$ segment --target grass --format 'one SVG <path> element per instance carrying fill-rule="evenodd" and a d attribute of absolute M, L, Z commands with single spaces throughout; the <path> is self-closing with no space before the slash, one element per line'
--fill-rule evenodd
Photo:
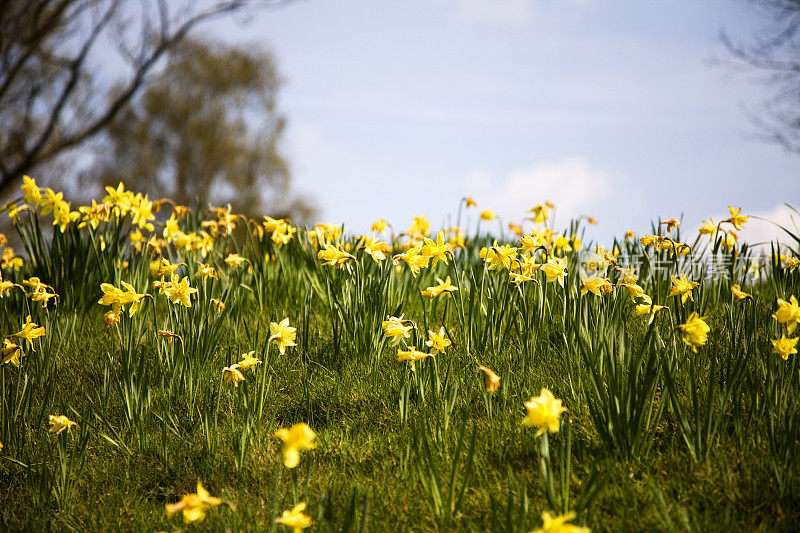
<path fill-rule="evenodd" d="M 559 255 L 568 261 L 563 287 L 537 268 L 518 286 L 510 282 L 508 269 L 524 272 L 517 262 L 491 269 L 491 251 L 502 252 L 489 236 L 444 234 L 458 246 L 414 275 L 406 262 L 392 260 L 421 227 L 419 219 L 406 235 L 381 235 L 395 250 L 380 262 L 364 252 L 362 239 L 325 225 L 291 234 L 291 225 L 234 216 L 224 210 L 185 214 L 164 242 L 146 240 L 163 234 L 151 202 L 139 194 L 110 195 L 108 209 L 84 213 L 50 234 L 48 213 L 71 209 L 29 184 L 15 223 L 27 256 L 20 267 L 5 254 L 1 279 L 13 282 L 0 301 L 0 332 L 24 351 L 19 368 L 10 363 L 0 366 L 0 442 L 0 528 L 4 530 L 286 530 L 273 519 L 302 501 L 316 531 L 529 531 L 541 527 L 543 510 L 555 515 L 576 510 L 574 522 L 598 531 L 793 531 L 800 522 L 800 495 L 796 462 L 800 432 L 800 378 L 794 354 L 783 361 L 770 341 L 791 333 L 773 318 L 777 300 L 800 294 L 800 270 L 791 268 L 793 235 L 770 256 L 760 257 L 745 245 L 722 246 L 732 226 L 692 242 L 690 255 L 644 247 L 636 238 L 615 241 L 619 263 L 644 253 L 638 283 L 656 304 L 669 306 L 652 320 L 633 314 L 634 301 L 622 285 L 601 296 L 580 293 L 586 253 L 558 251 L 558 235 L 542 235 L 542 248 L 529 253 L 539 264 Z M 535 428 L 523 427 L 524 403 L 547 387 L 569 409 L 561 416 L 560 431 L 537 436 Z M 316 449 L 302 452 L 297 468 L 285 468 L 275 430 L 306 422 L 316 434 Z M 190 525 L 164 508 L 194 490 L 198 480 L 223 503 Z M 151 262 L 163 256 L 198 291 L 190 295 L 191 308 L 172 301 L 152 284 L 178 281 L 151 271 Z M 100 283 L 121 287 L 123 280 L 144 296 L 132 317 L 129 302 L 117 306 L 121 321 L 107 326 Z M 397 360 L 397 347 L 426 350 L 427 331 L 444 327 L 452 344 L 444 352 L 416 363 L 416 372 Z M 710 326 L 707 343 L 690 350 L 677 329 L 696 310 Z M 222 379 L 222 370 L 252 350 L 261 360 L 237 387 Z M 396 347 L 381 329 L 381 320 L 402 314 L 415 325 Z M 296 329 L 296 344 L 280 354 L 269 326 L 287 317 Z M 698 283 L 687 303 L 670 294 L 671 278 L 683 270 Z M 711 276 L 686 260 L 712 257 L 730 262 L 729 277 Z M 47 331 L 29 345 L 17 335 L 28 314 Z M 427 299 L 420 292 L 450 275 L 457 292 Z M 325 242 L 344 253 L 340 268 L 323 264 L 318 254 Z M 64 414 L 78 425 L 57 435 L 48 432 L 48 416 Z M 479 364 L 500 374 L 500 389 L 487 394 Z M 582 221 L 573 221 L 562 233 L 575 249 Z M 601 273 L 615 286 L 624 274 L 611 263 Z M 730 286 L 737 282 L 753 299 L 733 301 Z M 214 267 L 219 279 L 198 277 L 201 262 Z M 44 308 L 33 297 L 40 291 L 58 294 Z M 754 261 L 764 265 L 760 277 L 745 274 Z M 234 253 L 247 260 L 238 266 L 224 260 Z M 169 330 L 179 337 L 170 342 L 157 331 Z M 679 229 L 662 235 L 681 243 Z M 44 285 L 22 284 L 36 275 Z"/>

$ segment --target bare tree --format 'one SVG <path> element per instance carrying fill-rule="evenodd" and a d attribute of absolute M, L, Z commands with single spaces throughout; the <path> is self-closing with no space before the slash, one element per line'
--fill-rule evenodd
<path fill-rule="evenodd" d="M 800 155 L 800 0 L 754 0 L 753 5 L 766 16 L 769 22 L 747 41 L 732 38 L 727 32 L 722 32 L 721 39 L 730 55 L 727 65 L 742 68 L 748 72 L 755 72 L 763 77 L 772 90 L 758 111 L 747 109 L 747 114 L 760 131 L 757 138 L 779 144 L 789 151 Z"/>
<path fill-rule="evenodd" d="M 143 86 L 166 53 L 200 23 L 257 4 L 278 5 L 282 0 L 0 0 L 0 194 L 7 192 L 21 176 L 69 151 L 79 147 L 105 130 Z"/>
<path fill-rule="evenodd" d="M 165 67 L 152 77 L 150 82 L 109 125 L 99 146 L 94 168 L 87 176 L 89 182 L 115 186 L 122 176 L 128 186 L 156 197 L 168 196 L 179 203 L 193 206 L 198 203 L 231 204 L 236 211 L 250 215 L 262 215 L 267 204 L 271 214 L 289 212 L 295 215 L 308 214 L 309 205 L 299 199 L 292 200 L 288 193 L 290 177 L 289 167 L 279 148 L 286 119 L 277 111 L 277 95 L 280 83 L 272 54 L 258 45 L 232 46 L 221 42 L 189 38 L 173 47 L 168 54 Z"/>

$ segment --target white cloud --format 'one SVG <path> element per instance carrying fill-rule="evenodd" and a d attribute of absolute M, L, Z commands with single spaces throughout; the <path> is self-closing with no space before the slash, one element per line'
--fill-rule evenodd
<path fill-rule="evenodd" d="M 767 211 L 760 211 L 752 213 L 744 213 L 752 215 L 743 229 L 739 232 L 739 236 L 742 241 L 752 244 L 765 243 L 773 242 L 777 239 L 782 243 L 789 244 L 795 249 L 798 245 L 790 236 L 775 224 L 781 225 L 796 235 L 800 236 L 800 216 L 785 204 L 779 204 Z M 727 214 L 715 220 L 723 220 Z"/>
<path fill-rule="evenodd" d="M 605 171 L 592 167 L 584 158 L 574 157 L 559 161 L 515 168 L 503 179 L 494 179 L 488 172 L 475 170 L 466 179 L 467 190 L 471 192 L 481 208 L 490 208 L 507 220 L 519 220 L 525 216 L 525 212 L 537 204 L 550 200 L 556 204 L 558 219 L 562 222 L 583 215 L 610 197 L 611 189 L 611 180 Z"/>

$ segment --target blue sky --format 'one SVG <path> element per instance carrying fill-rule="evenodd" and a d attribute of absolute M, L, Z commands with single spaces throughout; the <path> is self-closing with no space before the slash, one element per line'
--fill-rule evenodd
<path fill-rule="evenodd" d="M 221 20 L 201 30 L 237 43 L 262 42 L 274 52 L 284 83 L 278 105 L 289 121 L 284 148 L 292 164 L 295 190 L 310 195 L 319 207 L 319 220 L 344 223 L 354 231 L 365 231 L 372 220 L 382 217 L 404 229 L 415 214 L 428 214 L 435 227 L 446 222 L 463 195 L 472 195 L 481 207 L 491 207 L 507 221 L 520 218 L 526 209 L 549 198 L 559 207 L 558 221 L 585 213 L 601 220 L 590 235 L 605 240 L 630 228 L 645 232 L 653 218 L 685 215 L 685 226 L 696 227 L 701 219 L 726 213 L 728 204 L 742 205 L 745 211 L 786 221 L 788 214 L 782 202 L 800 205 L 800 157 L 744 138 L 754 130 L 741 110 L 741 103 L 755 105 L 768 93 L 755 79 L 712 64 L 712 58 L 725 55 L 718 36 L 721 29 L 746 38 L 766 21 L 744 1 L 446 0 L 300 0 L 280 9 L 260 12 L 243 25 Z M 754 227 L 748 237 L 755 240 L 766 233 Z"/>

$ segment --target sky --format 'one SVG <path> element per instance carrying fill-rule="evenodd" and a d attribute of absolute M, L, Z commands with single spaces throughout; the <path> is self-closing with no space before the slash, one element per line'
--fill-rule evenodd
<path fill-rule="evenodd" d="M 645 233 L 656 218 L 683 217 L 684 228 L 694 228 L 710 216 L 725 218 L 729 203 L 745 211 L 791 225 L 790 212 L 784 202 L 800 207 L 800 156 L 748 139 L 755 130 L 741 106 L 755 106 L 769 93 L 759 80 L 714 63 L 713 59 L 726 56 L 718 35 L 723 28 L 735 37 L 748 38 L 767 21 L 747 2 L 730 0 L 687 1 L 507 0 L 298 0 L 282 8 L 261 11 L 245 21 L 222 20 L 203 27 L 202 33 L 233 42 L 263 44 L 274 53 L 283 80 L 278 106 L 288 119 L 284 150 L 292 166 L 294 192 L 313 199 L 321 221 L 343 223 L 353 232 L 365 232 L 374 219 L 385 218 L 400 230 L 408 226 L 414 215 L 427 215 L 435 228 L 451 223 L 461 197 L 472 196 L 481 209 L 492 208 L 505 223 L 523 218 L 526 210 L 549 199 L 557 205 L 556 226 L 585 213 L 600 221 L 586 235 L 604 242 L 630 228 Z M 754 221 L 743 237 L 752 242 L 776 234 L 769 225 Z"/>

